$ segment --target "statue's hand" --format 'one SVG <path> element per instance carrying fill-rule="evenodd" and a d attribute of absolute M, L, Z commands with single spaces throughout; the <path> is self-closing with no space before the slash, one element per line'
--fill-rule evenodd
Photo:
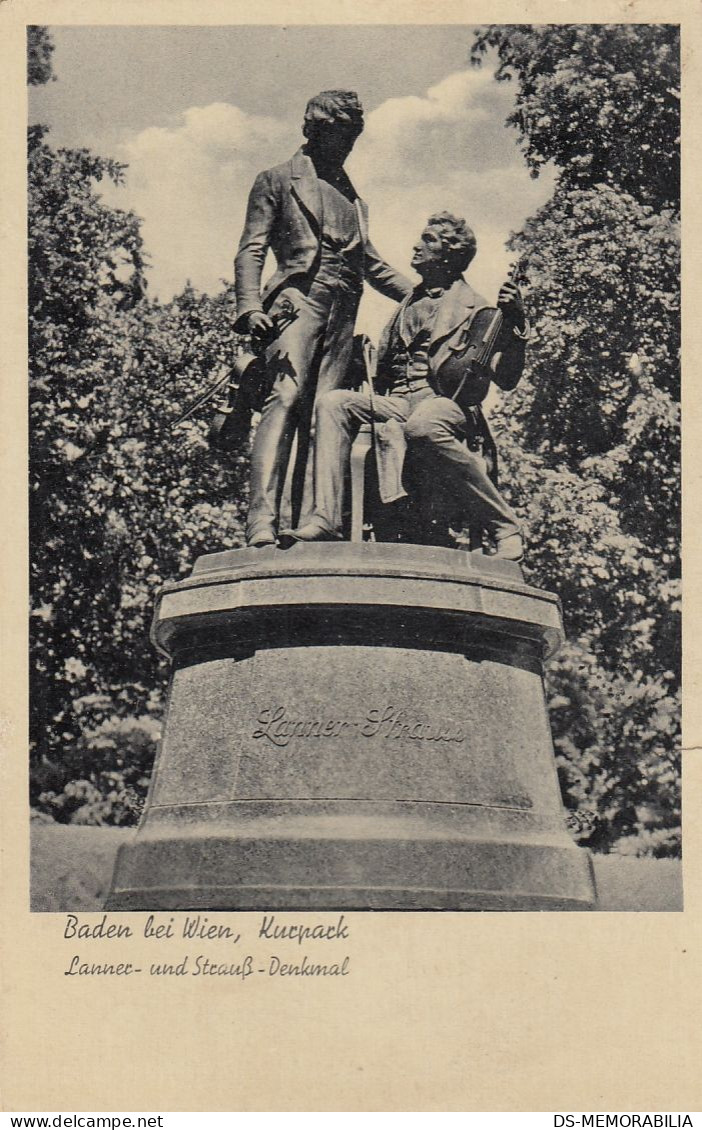
<path fill-rule="evenodd" d="M 262 337 L 272 332 L 274 328 L 274 324 L 272 320 L 268 315 L 261 311 L 252 311 L 247 316 L 247 329 L 250 334 L 255 337 Z"/>
<path fill-rule="evenodd" d="M 505 322 L 511 326 L 516 326 L 521 329 L 525 323 L 525 315 L 522 297 L 519 289 L 514 282 L 506 282 L 499 291 L 497 304 L 503 315 Z"/>

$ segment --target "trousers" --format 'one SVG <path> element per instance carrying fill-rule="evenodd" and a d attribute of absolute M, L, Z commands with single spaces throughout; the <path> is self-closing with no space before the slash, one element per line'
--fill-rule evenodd
<path fill-rule="evenodd" d="M 292 521 L 304 521 L 311 515 L 313 504 L 312 466 L 310 442 L 315 396 L 341 387 L 346 379 L 353 346 L 353 331 L 362 285 L 349 276 L 342 263 L 335 274 L 326 263 L 326 268 L 307 288 L 287 287 L 277 295 L 269 313 L 274 314 L 279 303 L 288 299 L 298 315 L 267 350 L 266 359 L 270 388 L 254 440 L 251 461 L 249 509 L 246 534 L 249 541 L 261 531 L 277 530 L 281 500 L 294 439 L 297 434 L 297 450 L 292 479 Z"/>
<path fill-rule="evenodd" d="M 393 419 L 403 423 L 408 448 L 415 465 L 414 481 L 419 483 L 419 492 L 429 495 L 439 486 L 448 491 L 461 510 L 482 526 L 493 540 L 497 541 L 519 531 L 518 519 L 488 475 L 486 460 L 467 446 L 469 425 L 465 415 L 454 401 L 438 395 L 427 385 L 413 392 L 373 397 L 373 403 L 367 394 L 343 389 L 329 392 L 319 398 L 316 410 L 316 434 L 314 468 L 314 516 L 334 534 L 341 533 L 346 473 L 352 444 L 361 424 Z"/>

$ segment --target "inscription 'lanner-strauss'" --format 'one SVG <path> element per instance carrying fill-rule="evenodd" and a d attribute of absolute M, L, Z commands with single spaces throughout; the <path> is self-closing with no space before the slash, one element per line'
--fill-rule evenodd
<path fill-rule="evenodd" d="M 370 710 L 363 720 L 345 720 L 329 718 L 319 718 L 289 717 L 285 706 L 262 709 L 257 718 L 257 727 L 252 734 L 253 739 L 266 739 L 278 747 L 286 747 L 292 738 L 337 738 L 343 735 L 357 734 L 365 738 L 376 738 L 394 740 L 405 739 L 419 741 L 462 743 L 466 738 L 466 728 L 451 722 L 446 722 L 436 725 L 409 715 L 407 711 L 392 706 Z"/>

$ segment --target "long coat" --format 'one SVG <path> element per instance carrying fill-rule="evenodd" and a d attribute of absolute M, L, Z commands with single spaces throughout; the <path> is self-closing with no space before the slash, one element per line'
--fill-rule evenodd
<path fill-rule="evenodd" d="M 458 334 L 477 307 L 488 305 L 487 301 L 481 296 L 461 277 L 446 290 L 439 303 L 428 347 L 429 379 L 433 384 L 442 365 L 450 355 L 450 349 Z M 401 483 L 401 477 L 406 445 L 402 428 L 392 422 L 376 426 L 376 454 L 380 483 L 380 494 L 384 502 L 391 502 L 405 493 Z M 477 440 L 484 456 L 490 478 L 497 484 L 497 451 L 489 426 L 480 406 L 476 404 L 466 416 L 466 437 L 469 443 Z M 391 361 L 390 348 L 394 328 L 405 304 L 401 303 L 381 334 L 378 349 L 376 388 L 379 392 L 390 391 L 390 378 L 388 372 Z"/>
<path fill-rule="evenodd" d="M 309 276 L 314 273 L 319 258 L 323 219 L 322 195 L 314 163 L 300 148 L 289 161 L 261 173 L 256 178 L 249 197 L 245 224 L 235 261 L 235 288 L 237 304 L 237 329 L 247 314 L 267 308 L 277 293 L 295 276 Z M 412 283 L 383 260 L 370 242 L 368 235 L 368 210 L 364 201 L 355 193 L 355 205 L 365 254 L 364 271 L 367 281 L 384 295 L 398 301 L 412 291 Z M 269 246 L 274 252 L 277 269 L 261 293 L 261 275 Z"/>

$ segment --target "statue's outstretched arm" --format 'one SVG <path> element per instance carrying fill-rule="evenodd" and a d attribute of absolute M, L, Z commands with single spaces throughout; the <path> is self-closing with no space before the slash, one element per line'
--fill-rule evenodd
<path fill-rule="evenodd" d="M 373 245 L 368 241 L 365 246 L 365 276 L 370 285 L 387 297 L 399 301 L 406 297 L 414 289 L 411 280 L 390 266 L 379 254 Z"/>

